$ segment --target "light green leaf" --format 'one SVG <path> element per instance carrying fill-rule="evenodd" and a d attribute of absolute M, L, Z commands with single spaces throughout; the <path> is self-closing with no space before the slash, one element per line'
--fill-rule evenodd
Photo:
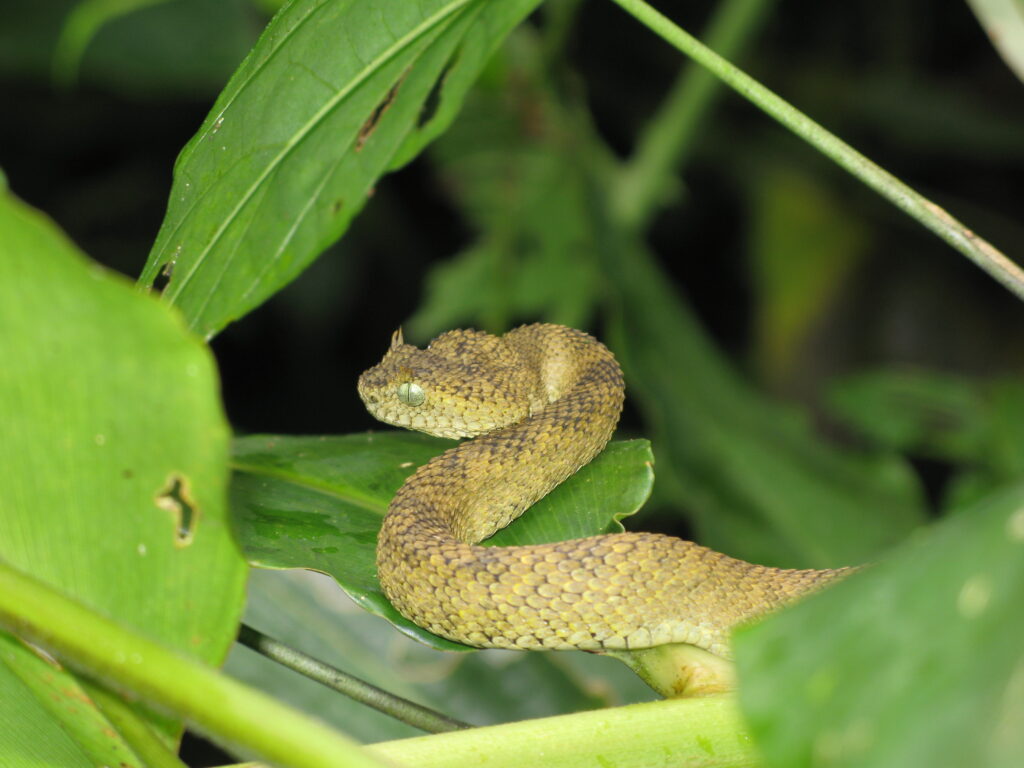
<path fill-rule="evenodd" d="M 4 352 L 0 375 L 0 422 L 4 425 L 0 451 L 0 558 L 96 610 L 198 659 L 219 664 L 233 639 L 241 609 L 245 565 L 228 531 L 225 510 L 228 432 L 219 401 L 217 375 L 209 350 L 188 333 L 173 310 L 133 291 L 124 280 L 88 262 L 51 223 L 4 191 L 0 198 L 0 334 Z M 170 724 L 164 731 L 173 740 L 178 729 Z"/>
<path fill-rule="evenodd" d="M 108 721 L 76 678 L 54 661 L 44 657 L 7 633 L 0 633 L 0 723 L 25 718 L 22 727 L 0 727 L 0 752 L 5 768 L 47 764 L 40 753 L 34 757 L 41 760 L 37 764 L 27 757 L 35 751 L 67 750 L 67 757 L 63 760 L 51 759 L 50 765 L 107 765 L 128 768 L 141 768 L 143 764 Z M 50 731 L 51 735 L 41 738 L 38 731 Z"/>
<path fill-rule="evenodd" d="M 96 764 L 85 749 L 74 741 L 73 737 L 63 730 L 59 721 L 55 719 L 32 690 L 12 671 L 4 661 L 0 661 L 0 749 L 11 768 L 45 768 L 49 766 L 60 766 L 68 768 L 93 768 Z"/>
<path fill-rule="evenodd" d="M 495 3 L 484 0 L 435 0 L 397 4 L 380 0 L 298 0 L 282 8 L 225 89 L 201 129 L 178 158 L 167 215 L 139 282 L 148 287 L 162 275 L 170 277 L 163 295 L 182 310 L 191 327 L 207 337 L 247 312 L 296 277 L 323 249 L 341 235 L 387 169 L 406 160 L 449 121 L 490 50 L 537 4 L 538 0 Z"/>
<path fill-rule="evenodd" d="M 970 766 L 1010 768 L 1024 762 L 1024 611 L 1024 488 L 1019 483 L 938 524 L 878 564 L 784 612 L 737 633 L 734 643 L 741 681 L 740 700 L 768 766 L 847 766 L 865 768 L 888 766 Z M 785 691 L 786 706 L 779 706 L 779 691 Z"/>
<path fill-rule="evenodd" d="M 967 0 L 968 4 L 974 12 L 992 43 L 1006 64 L 1024 82 L 1024 0 Z"/>
<path fill-rule="evenodd" d="M 405 432 L 387 432 L 330 437 L 253 436 L 236 440 L 233 465 L 235 470 L 231 491 L 233 516 L 239 541 L 251 565 L 272 568 L 308 568 L 332 575 L 361 607 L 383 617 L 414 638 L 440 649 L 459 650 L 467 647 L 437 637 L 402 618 L 383 595 L 375 573 L 376 536 L 390 500 L 406 478 L 421 464 L 451 446 L 452 442 Z M 645 501 L 653 482 L 652 459 L 647 441 L 614 442 L 599 456 L 488 543 L 540 543 L 622 530 L 619 519 L 636 511 Z"/>

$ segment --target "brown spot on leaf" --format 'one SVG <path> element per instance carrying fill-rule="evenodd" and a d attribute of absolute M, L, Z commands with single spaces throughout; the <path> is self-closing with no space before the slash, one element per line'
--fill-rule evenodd
<path fill-rule="evenodd" d="M 388 92 L 382 101 L 376 106 L 359 131 L 354 148 L 355 152 L 360 152 L 375 130 L 380 120 L 393 103 L 408 72 L 407 69 Z"/>

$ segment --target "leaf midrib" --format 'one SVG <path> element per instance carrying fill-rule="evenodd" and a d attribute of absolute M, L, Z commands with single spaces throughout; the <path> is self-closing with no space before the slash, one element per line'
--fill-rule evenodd
<path fill-rule="evenodd" d="M 170 286 L 166 299 L 174 303 L 202 265 L 210 251 L 248 203 L 259 187 L 301 141 L 343 100 L 374 73 L 421 37 L 466 6 L 479 0 L 454 0 L 426 19 L 386 49 L 333 96 L 297 131 L 292 135 L 279 152 L 267 165 L 240 198 L 236 205 L 220 224 L 205 247 L 195 260 L 188 271 L 176 286 Z"/>
<path fill-rule="evenodd" d="M 285 481 L 297 486 L 322 493 L 345 503 L 382 515 L 386 512 L 388 504 L 375 497 L 360 493 L 351 488 L 342 489 L 322 481 L 290 471 L 261 465 L 252 465 L 234 460 L 230 460 L 229 465 L 232 471 L 273 478 Z"/>

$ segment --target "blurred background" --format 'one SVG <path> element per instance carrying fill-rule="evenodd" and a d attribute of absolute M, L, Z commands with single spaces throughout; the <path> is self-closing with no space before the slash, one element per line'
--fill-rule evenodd
<path fill-rule="evenodd" d="M 348 233 L 288 288 L 213 339 L 229 418 L 237 433 L 346 433 L 375 427 L 354 393 L 357 375 L 381 356 L 393 329 L 404 324 L 407 339 L 421 343 L 445 328 L 470 325 L 499 332 L 521 321 L 548 320 L 582 327 L 605 339 L 623 360 L 631 396 L 621 433 L 654 439 L 658 481 L 653 501 L 632 526 L 674 532 L 760 562 L 797 566 L 859 563 L 899 540 L 913 527 L 1024 473 L 1023 307 L 1018 300 L 960 255 L 739 97 L 695 98 L 669 130 L 670 160 L 644 206 L 630 209 L 628 162 L 671 93 L 694 95 L 682 57 L 610 3 L 551 0 L 497 53 L 453 128 L 411 165 L 384 179 Z M 141 0 L 119 3 L 0 0 L 0 164 L 15 194 L 48 214 L 90 257 L 135 279 L 163 218 L 175 159 L 275 9 L 269 0 Z M 1000 58 L 966 2 L 659 2 L 660 9 L 692 33 L 708 31 L 745 70 L 1013 257 L 1024 255 L 1024 85 Z M 253 579 L 250 613 L 282 637 L 301 624 L 307 651 L 344 659 L 347 647 L 370 677 L 478 723 L 647 697 L 628 676 L 579 653 L 566 663 L 479 654 L 450 657 L 410 646 L 376 618 L 349 616 L 331 583 L 264 572 Z M 358 714 L 310 686 L 300 701 L 366 741 L 412 733 L 380 717 Z M 229 668 L 262 686 L 292 691 L 295 682 L 237 651 Z M 461 682 L 495 677 L 486 703 Z M 369 643 L 389 643 L 382 657 L 357 650 Z M 558 678 L 558 693 L 529 681 Z"/>

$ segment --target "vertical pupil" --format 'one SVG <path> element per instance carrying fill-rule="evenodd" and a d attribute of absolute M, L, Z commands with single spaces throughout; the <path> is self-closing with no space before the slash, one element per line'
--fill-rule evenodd
<path fill-rule="evenodd" d="M 417 384 L 410 382 L 404 382 L 398 386 L 397 392 L 398 398 L 402 403 L 412 406 L 418 406 L 424 402 L 425 396 L 421 387 Z"/>

